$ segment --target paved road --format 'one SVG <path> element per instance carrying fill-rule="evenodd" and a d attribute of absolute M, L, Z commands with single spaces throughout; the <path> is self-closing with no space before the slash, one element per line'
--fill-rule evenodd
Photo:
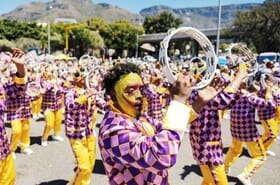
<path fill-rule="evenodd" d="M 44 121 L 32 121 L 31 128 L 31 138 L 33 154 L 29 156 L 17 153 L 16 164 L 17 178 L 16 185 L 65 185 L 74 175 L 75 161 L 68 141 L 62 133 L 65 141 L 61 143 L 50 141 L 48 146 L 44 148 L 40 146 L 40 137 L 43 131 Z M 180 150 L 180 154 L 177 163 L 170 171 L 170 180 L 172 185 L 200 185 L 202 180 L 199 168 L 193 159 L 189 142 L 188 135 L 186 134 Z M 264 166 L 258 171 L 257 175 L 254 176 L 252 181 L 254 185 L 280 185 L 280 141 L 278 140 L 271 149 L 278 154 L 276 157 L 269 157 Z M 231 168 L 231 173 L 229 177 L 230 185 L 240 185 L 236 177 L 242 170 L 249 160 L 247 151 L 244 150 L 243 154 Z M 91 185 L 108 185 L 106 176 L 105 176 L 99 151 L 97 151 L 97 159 L 95 168 L 92 177 L 92 181 Z M 225 152 L 231 141 L 228 120 L 223 121 L 223 137 Z M 261 127 L 259 124 L 260 131 L 263 132 Z M 8 128 L 9 134 L 11 130 Z"/>

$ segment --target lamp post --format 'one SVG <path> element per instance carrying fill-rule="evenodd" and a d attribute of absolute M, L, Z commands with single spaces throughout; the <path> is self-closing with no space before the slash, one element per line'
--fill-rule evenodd
<path fill-rule="evenodd" d="M 139 43 L 138 39 L 139 41 L 139 36 L 137 32 L 136 45 L 136 49 L 135 58 L 138 58 L 138 41 Z"/>
<path fill-rule="evenodd" d="M 218 21 L 217 32 L 217 36 L 216 51 L 216 55 L 219 56 L 219 51 L 220 37 L 220 32 L 221 18 L 221 10 L 222 12 L 221 0 L 219 0 L 219 10 Z"/>
<path fill-rule="evenodd" d="M 51 25 L 50 20 L 48 20 L 48 53 L 50 56 L 51 52 L 51 46 L 50 42 L 52 41 L 50 41 L 51 37 L 50 39 L 51 35 L 51 30 L 50 23 Z M 49 6 L 49 10 L 50 10 L 54 7 L 51 6 Z"/>

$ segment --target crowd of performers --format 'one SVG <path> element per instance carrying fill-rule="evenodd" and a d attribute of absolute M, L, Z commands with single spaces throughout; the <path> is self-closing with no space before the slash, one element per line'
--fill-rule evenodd
<path fill-rule="evenodd" d="M 200 80 L 205 68 L 205 63 L 197 63 L 198 70 L 193 73 L 189 67 L 181 64 L 172 67 L 178 71 L 176 84 L 171 85 L 167 81 L 162 71 L 162 67 L 159 63 L 137 64 L 119 61 L 101 63 L 90 83 L 90 87 L 86 84 L 87 71 L 85 67 L 78 64 L 73 65 L 69 71 L 65 70 L 63 75 L 54 72 L 64 61 L 43 65 L 37 70 L 27 68 L 23 52 L 18 49 L 13 49 L 10 55 L 10 61 L 16 68 L 1 70 L 0 99 L 0 185 L 13 185 L 16 179 L 15 164 L 16 157 L 15 152 L 20 146 L 20 152 L 28 155 L 33 152 L 30 146 L 30 119 L 37 119 L 42 112 L 45 119 L 45 126 L 41 140 L 42 147 L 47 147 L 49 135 L 53 132 L 52 139 L 58 141 L 63 141 L 61 134 L 61 125 L 64 118 L 65 132 L 68 139 L 77 164 L 76 174 L 70 182 L 71 185 L 89 185 L 91 181 L 91 176 L 95 163 L 97 145 L 99 146 L 106 173 L 110 185 L 144 185 L 148 184 L 161 185 L 169 185 L 168 169 L 176 165 L 177 155 L 184 155 L 179 149 L 184 136 L 188 129 L 193 156 L 200 168 L 203 176 L 202 185 L 228 185 L 227 175 L 230 171 L 231 166 L 239 157 L 245 144 L 250 152 L 251 160 L 240 172 L 238 179 L 245 185 L 250 185 L 254 175 L 267 159 L 267 154 L 277 155 L 270 150 L 278 135 L 280 87 L 280 71 L 271 61 L 266 63 L 261 71 L 248 80 L 248 68 L 246 64 L 226 66 L 219 66 L 215 77 L 207 87 L 199 90 L 193 90 L 192 85 Z M 230 130 L 232 137 L 232 144 L 224 157 L 223 150 L 221 122 L 225 114 L 230 114 Z M 98 110 L 103 110 L 104 118 L 100 125 L 99 134 L 95 134 L 95 129 Z M 5 127 L 5 122 L 11 123 L 12 133 L 9 141 Z M 257 116 L 264 127 L 264 134 L 258 131 L 256 123 Z M 39 84 L 40 89 L 31 89 L 34 84 Z M 2 57 L 0 65 L 7 62 Z"/>

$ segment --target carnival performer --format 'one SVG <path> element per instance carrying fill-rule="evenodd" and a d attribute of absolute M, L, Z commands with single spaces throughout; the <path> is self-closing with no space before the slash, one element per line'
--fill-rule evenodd
<path fill-rule="evenodd" d="M 101 152 L 101 156 L 105 167 L 106 173 L 109 179 L 109 184 L 113 185 L 120 184 L 136 184 L 140 185 L 149 184 L 160 184 L 164 185 L 169 183 L 167 170 L 175 164 L 183 134 L 187 127 L 187 123 L 190 118 L 190 112 L 194 112 L 192 108 L 184 105 L 190 93 L 190 78 L 186 78 L 180 75 L 176 84 L 176 89 L 172 90 L 173 98 L 168 109 L 163 121 L 154 119 L 147 115 L 140 112 L 143 98 L 141 91 L 143 91 L 145 87 L 140 76 L 140 71 L 138 67 L 131 63 L 116 64 L 105 76 L 103 81 L 106 93 L 111 96 L 110 111 L 106 112 L 100 128 L 99 137 L 99 144 Z M 208 97 L 200 97 L 197 103 L 193 108 L 198 111 L 203 107 L 208 100 L 214 98 L 208 94 Z M 175 115 L 181 115 L 180 117 Z"/>
<path fill-rule="evenodd" d="M 0 184 L 3 185 L 13 185 L 15 182 L 16 175 L 15 170 L 14 158 L 10 146 L 8 139 L 7 134 L 4 123 L 4 113 L 7 109 L 7 105 L 6 107 L 5 103 L 7 97 L 14 97 L 18 95 L 21 95 L 21 97 L 24 90 L 24 83 L 18 83 L 16 82 L 24 81 L 25 73 L 24 64 L 22 58 L 23 52 L 17 49 L 12 50 L 14 51 L 13 56 L 11 61 L 16 65 L 17 70 L 15 83 L 13 84 L 2 84 L 5 85 L 0 87 Z M 17 125 L 20 127 L 23 125 Z M 0 61 L 0 62 L 4 62 L 5 61 Z"/>
<path fill-rule="evenodd" d="M 55 72 L 50 69 L 50 70 L 45 73 L 44 72 L 43 78 L 42 87 L 45 91 L 44 95 L 43 93 L 42 110 L 44 111 L 44 115 L 46 120 L 46 123 L 42 137 L 41 144 L 45 148 L 48 144 L 48 138 L 51 131 L 54 130 L 54 134 L 52 137 L 53 140 L 61 142 L 64 140 L 60 135 L 61 129 L 62 120 L 63 112 L 63 104 L 64 104 L 63 100 L 63 96 L 65 92 L 64 89 L 63 85 L 58 78 L 59 77 L 55 77 L 54 73 Z"/>
<path fill-rule="evenodd" d="M 202 185 L 227 185 L 228 183 L 227 177 L 225 172 L 223 154 L 223 145 L 221 135 L 221 127 L 219 117 L 219 110 L 229 109 L 239 97 L 237 91 L 239 87 L 242 82 L 246 78 L 247 74 L 246 66 L 241 66 L 239 70 L 232 83 L 230 83 L 225 89 L 224 86 L 225 81 L 218 76 L 211 82 L 212 92 L 218 95 L 206 105 L 203 108 L 198 114 L 198 118 L 194 120 L 191 124 L 190 129 L 190 142 L 192 147 L 194 159 L 195 159 L 200 167 L 203 176 L 203 180 Z M 192 104 L 196 103 L 198 92 L 194 90 L 190 99 L 189 103 Z"/>
<path fill-rule="evenodd" d="M 238 158 L 242 152 L 244 143 L 246 144 L 252 158 L 248 165 L 244 169 L 242 173 L 238 175 L 238 179 L 245 185 L 251 185 L 251 178 L 256 172 L 264 163 L 266 159 L 266 151 L 263 142 L 256 126 L 255 119 L 255 110 L 258 110 L 262 108 L 270 109 L 275 107 L 275 103 L 272 94 L 272 85 L 273 84 L 269 83 L 265 94 L 265 99 L 259 97 L 255 94 L 251 93 L 247 91 L 247 84 L 243 83 L 241 86 L 241 94 L 239 99 L 234 105 L 231 110 L 231 124 L 230 126 L 232 138 L 232 143 L 226 155 L 225 160 L 225 168 L 228 173 L 230 167 Z"/>
<path fill-rule="evenodd" d="M 16 64 L 17 68 L 17 73 L 12 75 L 12 82 L 4 85 L 4 89 L 6 94 L 6 109 L 7 121 L 11 123 L 12 128 L 11 143 L 11 148 L 12 152 L 16 151 L 19 142 L 20 140 L 20 144 L 21 152 L 25 154 L 30 154 L 34 152 L 30 148 L 30 123 L 29 119 L 32 117 L 31 110 L 31 101 L 30 97 L 26 93 L 26 88 L 27 78 L 25 77 L 24 58 L 23 59 L 24 52 L 18 49 L 13 49 L 13 56 L 12 61 Z"/>
<path fill-rule="evenodd" d="M 37 92 L 35 93 L 39 93 L 37 94 L 39 95 L 31 97 L 32 113 L 34 119 L 36 120 L 40 117 L 41 111 L 41 106 L 43 98 L 42 99 L 42 94 Z M 30 71 L 30 75 L 28 76 L 29 80 L 28 79 L 29 83 L 36 83 L 40 85 L 41 84 L 41 80 L 40 73 L 35 71 Z"/>
<path fill-rule="evenodd" d="M 85 75 L 81 72 L 75 72 L 74 84 L 75 82 L 74 88 L 68 91 L 65 96 L 65 125 L 66 135 L 70 141 L 71 147 L 76 159 L 77 167 L 76 174 L 70 183 L 72 185 L 89 185 L 91 180 L 91 174 L 94 167 L 96 156 L 96 135 L 94 130 L 95 128 L 93 120 L 93 116 L 95 111 L 97 102 L 94 96 L 94 92 L 88 91 L 85 85 Z"/>

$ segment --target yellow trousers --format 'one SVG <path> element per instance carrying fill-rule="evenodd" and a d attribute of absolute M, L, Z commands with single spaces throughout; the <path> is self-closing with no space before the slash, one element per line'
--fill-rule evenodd
<path fill-rule="evenodd" d="M 216 166 L 200 165 L 200 169 L 202 173 L 203 177 L 203 183 L 202 181 L 201 185 L 228 185 L 227 175 L 225 173 L 225 169 L 224 165 Z"/>
<path fill-rule="evenodd" d="M 12 154 L 9 154 L 4 160 L 0 160 L 0 185 L 13 185 L 15 184 L 15 180 L 16 176 L 14 160 L 12 156 Z"/>
<path fill-rule="evenodd" d="M 71 181 L 70 185 L 89 185 L 91 180 L 91 174 L 95 164 L 96 154 L 96 140 L 94 136 L 90 136 L 89 138 L 79 139 L 70 139 L 71 146 L 75 156 L 77 164 L 78 170 L 77 168 L 76 174 L 72 181 Z"/>
<path fill-rule="evenodd" d="M 11 144 L 11 149 L 14 153 L 16 151 L 18 144 L 19 140 L 20 142 L 22 151 L 23 150 L 30 147 L 30 123 L 28 119 L 23 119 L 25 120 L 15 120 L 11 122 L 12 127 Z"/>
<path fill-rule="evenodd" d="M 45 115 L 46 123 L 43 134 L 42 139 L 42 140 L 47 141 L 48 139 L 48 137 L 52 129 L 54 129 L 54 134 L 55 136 L 59 136 L 60 134 L 62 119 L 62 113 L 63 109 L 62 108 L 56 111 L 48 110 L 50 109 L 45 110 L 44 115 Z"/>
<path fill-rule="evenodd" d="M 38 114 L 41 112 L 42 97 L 41 95 L 40 98 L 36 100 L 31 102 L 32 106 L 32 113 L 33 115 Z"/>
<path fill-rule="evenodd" d="M 262 137 L 262 142 L 263 140 L 264 147 L 266 151 L 270 149 L 272 145 L 276 140 L 276 138 L 278 134 L 278 124 L 275 118 L 270 120 L 261 120 L 261 122 L 264 128 L 264 133 Z"/>
<path fill-rule="evenodd" d="M 245 178 L 251 178 L 256 172 L 264 163 L 266 159 L 266 152 L 263 144 L 262 139 L 260 139 L 254 142 L 243 142 L 236 139 L 232 139 L 232 145 L 226 155 L 225 160 L 225 168 L 228 169 L 238 158 L 242 152 L 243 148 L 243 144 L 246 144 L 252 158 L 248 165 L 244 169 L 242 173 L 243 174 Z"/>

